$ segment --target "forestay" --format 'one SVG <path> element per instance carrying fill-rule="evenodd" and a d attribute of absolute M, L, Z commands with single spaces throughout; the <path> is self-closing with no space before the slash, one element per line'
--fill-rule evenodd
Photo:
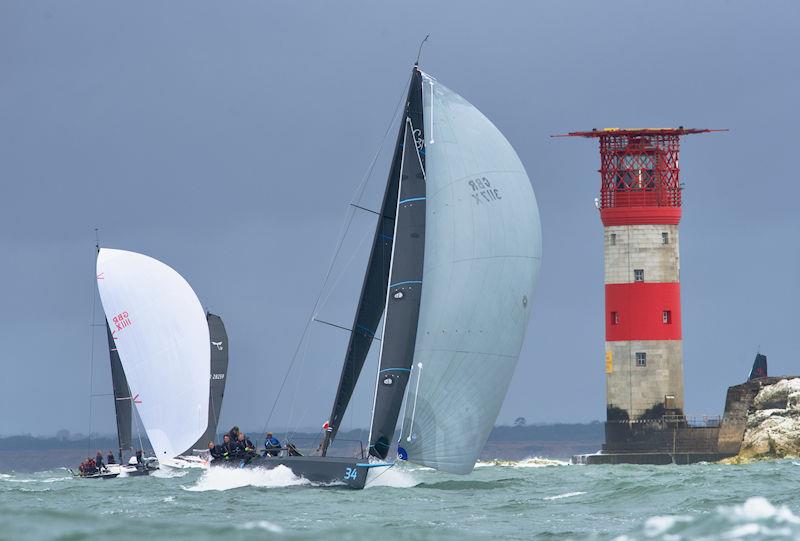
<path fill-rule="evenodd" d="M 537 203 L 528 177 L 515 151 L 496 127 L 466 100 L 425 74 L 423 84 L 425 131 L 427 198 L 423 285 L 413 370 L 409 381 L 399 454 L 407 453 L 408 460 L 451 473 L 470 473 L 497 417 L 515 368 L 530 314 L 531 300 L 537 282 L 541 253 L 541 233 Z"/>
<path fill-rule="evenodd" d="M 139 414 L 157 458 L 172 458 L 191 446 L 206 429 L 209 415 L 209 385 L 210 363 L 209 330 L 204 311 L 197 297 L 187 282 L 175 271 L 161 262 L 138 253 L 103 248 L 99 252 L 97 262 L 98 286 L 103 307 Z"/>

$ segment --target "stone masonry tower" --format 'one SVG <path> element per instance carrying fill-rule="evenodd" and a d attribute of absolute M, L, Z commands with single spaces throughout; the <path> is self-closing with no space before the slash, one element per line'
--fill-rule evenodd
<path fill-rule="evenodd" d="M 680 264 L 678 227 L 681 217 L 681 185 L 679 179 L 679 148 L 682 135 L 708 132 L 712 130 L 680 129 L 609 129 L 570 133 L 569 136 L 591 137 L 600 139 L 601 181 L 600 198 L 596 201 L 604 228 L 605 284 L 605 357 L 607 422 L 656 420 L 668 415 L 679 419 L 683 417 L 684 400 L 680 289 Z"/>

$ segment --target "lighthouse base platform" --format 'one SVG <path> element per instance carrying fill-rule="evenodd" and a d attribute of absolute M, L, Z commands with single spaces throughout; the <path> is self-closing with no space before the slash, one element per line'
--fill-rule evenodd
<path fill-rule="evenodd" d="M 714 462 L 739 455 L 747 426 L 748 414 L 754 407 L 755 398 L 761 389 L 787 377 L 761 377 L 728 388 L 723 418 L 689 419 L 681 415 L 671 415 L 656 419 L 611 421 L 605 423 L 605 443 L 602 450 L 594 454 L 572 456 L 572 463 L 592 465 L 599 464 L 688 464 L 702 462 Z"/>

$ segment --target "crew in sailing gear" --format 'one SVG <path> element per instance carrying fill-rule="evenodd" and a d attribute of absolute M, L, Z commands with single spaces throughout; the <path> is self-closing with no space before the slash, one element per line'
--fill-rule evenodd
<path fill-rule="evenodd" d="M 255 449 L 251 440 L 249 440 L 243 432 L 240 432 L 236 443 L 236 452 L 237 458 L 244 458 L 249 459 L 255 456 Z"/>
<path fill-rule="evenodd" d="M 234 426 L 228 433 L 231 442 L 237 442 L 240 431 L 240 430 L 238 426 Z"/>
<path fill-rule="evenodd" d="M 265 448 L 263 456 L 267 456 L 278 457 L 281 447 L 279 440 L 272 435 L 271 431 L 266 434 L 265 445 L 264 443 Z"/>
<path fill-rule="evenodd" d="M 140 449 L 136 451 L 135 456 L 137 464 L 137 468 L 141 468 L 145 467 L 145 465 L 143 457 L 143 451 Z"/>
<path fill-rule="evenodd" d="M 228 433 L 223 436 L 223 442 L 221 450 L 221 458 L 224 460 L 229 460 L 234 457 L 235 453 L 235 445 Z"/>
<path fill-rule="evenodd" d="M 96 474 L 98 470 L 95 461 L 91 457 L 87 457 L 87 459 L 83 462 L 79 468 L 79 470 L 82 476 L 90 476 Z"/>
<path fill-rule="evenodd" d="M 97 469 L 101 471 L 107 471 L 107 469 L 104 464 L 102 452 L 98 450 L 96 454 L 95 462 L 96 464 Z"/>
<path fill-rule="evenodd" d="M 222 459 L 223 452 L 220 446 L 216 446 L 213 441 L 208 442 L 208 447 L 212 460 Z"/>
<path fill-rule="evenodd" d="M 107 456 L 106 462 L 108 465 L 115 464 L 117 464 L 116 463 L 113 452 L 110 449 Z"/>

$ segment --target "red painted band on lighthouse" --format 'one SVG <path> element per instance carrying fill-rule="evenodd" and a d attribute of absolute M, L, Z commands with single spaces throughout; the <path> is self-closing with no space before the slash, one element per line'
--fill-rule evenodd
<path fill-rule="evenodd" d="M 663 224 L 670 225 L 676 225 L 680 222 L 681 216 L 681 207 L 662 207 L 654 206 L 650 207 L 644 206 L 642 207 L 622 207 L 604 208 L 600 210 L 601 219 L 604 226 L 639 225 L 659 225 Z"/>
<path fill-rule="evenodd" d="M 680 283 L 657 283 L 635 282 L 622 284 L 606 284 L 605 289 L 606 329 L 606 341 L 653 340 L 680 340 L 681 336 Z"/>

